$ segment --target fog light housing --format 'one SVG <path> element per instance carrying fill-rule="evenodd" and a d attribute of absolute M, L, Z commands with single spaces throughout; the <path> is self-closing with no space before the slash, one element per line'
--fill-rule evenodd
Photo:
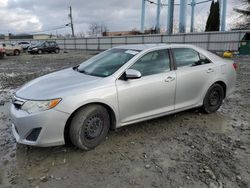
<path fill-rule="evenodd" d="M 38 128 L 36 128 L 32 129 L 32 130 L 26 138 L 26 140 L 31 141 L 36 141 L 40 133 L 42 128 L 40 127 Z"/>

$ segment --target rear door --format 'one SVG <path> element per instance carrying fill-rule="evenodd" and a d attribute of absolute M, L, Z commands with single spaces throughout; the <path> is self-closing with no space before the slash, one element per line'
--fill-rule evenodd
<path fill-rule="evenodd" d="M 119 79 L 116 82 L 118 96 L 120 116 L 120 120 L 123 125 L 127 123 L 145 118 L 149 118 L 152 116 L 174 110 L 175 86 L 176 82 L 175 77 L 175 71 L 170 69 L 170 62 L 169 53 L 167 49 L 163 50 L 157 50 L 146 54 L 133 64 L 130 68 L 139 71 L 142 75 L 142 77 L 138 79 L 133 79 L 129 80 Z"/>
<path fill-rule="evenodd" d="M 56 43 L 54 42 L 49 42 L 49 50 L 50 52 L 54 52 L 55 51 Z"/>
<path fill-rule="evenodd" d="M 171 50 L 177 67 L 176 74 L 177 79 L 176 86 L 176 90 L 175 109 L 186 108 L 199 105 L 203 100 L 204 95 L 209 87 L 211 85 L 216 72 L 214 69 L 214 64 L 207 58 L 193 49 L 189 48 L 172 48 Z"/>
<path fill-rule="evenodd" d="M 50 52 L 50 47 L 49 42 L 44 42 L 43 47 L 42 51 L 43 50 L 45 52 Z"/>

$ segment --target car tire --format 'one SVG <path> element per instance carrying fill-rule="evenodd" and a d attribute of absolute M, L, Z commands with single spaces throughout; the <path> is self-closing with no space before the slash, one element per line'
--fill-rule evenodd
<path fill-rule="evenodd" d="M 213 84 L 208 90 L 205 96 L 203 103 L 203 107 L 202 107 L 204 112 L 210 114 L 208 113 L 213 113 L 217 111 L 220 107 L 222 104 L 224 97 L 224 91 L 223 87 L 219 84 Z"/>
<path fill-rule="evenodd" d="M 42 54 L 42 50 L 39 49 L 37 52 L 38 54 Z"/>
<path fill-rule="evenodd" d="M 57 54 L 61 51 L 59 49 L 55 49 L 55 53 Z"/>
<path fill-rule="evenodd" d="M 14 56 L 19 56 L 20 55 L 20 51 L 18 50 L 14 50 Z"/>
<path fill-rule="evenodd" d="M 92 105 L 81 108 L 77 111 L 73 117 L 70 125 L 69 132 L 70 139 L 73 144 L 74 145 L 79 148 L 85 150 L 89 150 L 94 148 L 102 142 L 105 138 L 109 130 L 110 124 L 110 118 L 107 110 L 103 106 L 97 105 Z"/>

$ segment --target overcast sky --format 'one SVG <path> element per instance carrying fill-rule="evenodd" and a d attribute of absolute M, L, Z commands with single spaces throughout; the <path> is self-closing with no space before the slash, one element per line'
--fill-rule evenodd
<path fill-rule="evenodd" d="M 72 4 L 73 14 L 73 18 L 74 20 L 76 33 L 87 32 L 90 23 L 94 22 L 103 23 L 108 27 L 109 31 L 115 31 L 130 30 L 134 28 L 140 29 L 141 0 L 107 0 L 103 1 L 97 0 L 0 0 L 0 33 L 6 34 L 9 32 L 16 34 L 21 33 L 26 33 L 46 30 L 67 24 L 69 21 L 68 15 L 69 11 L 68 7 Z M 204 27 L 210 6 L 210 3 L 201 4 L 196 6 L 196 27 Z M 146 12 L 145 27 L 149 28 L 150 27 L 155 26 L 156 18 L 156 6 L 148 3 L 146 3 Z M 237 20 L 237 16 L 231 12 L 233 12 L 232 7 L 240 5 L 240 0 L 228 0 L 228 8 L 227 12 L 228 28 Z M 161 12 L 161 27 L 166 28 L 167 7 L 162 7 Z M 178 15 L 179 9 L 175 6 L 175 25 L 178 26 Z M 58 33 L 70 33 L 70 28 L 57 30 Z M 187 24 L 190 25 L 190 7 L 189 5 L 188 10 Z M 162 3 L 166 3 L 168 0 L 162 0 Z M 51 31 L 47 32 L 55 34 L 55 31 Z M 179 0 L 174 0 L 177 4 Z M 152 1 L 156 2 L 156 0 L 152 0 Z M 196 0 L 197 2 L 202 0 Z"/>

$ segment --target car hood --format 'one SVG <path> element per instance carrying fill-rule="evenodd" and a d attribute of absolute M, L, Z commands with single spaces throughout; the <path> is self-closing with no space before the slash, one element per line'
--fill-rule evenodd
<path fill-rule="evenodd" d="M 70 69 L 66 69 L 61 71 L 56 72 L 40 77 L 29 82 L 23 86 L 16 92 L 16 96 L 24 99 L 37 100 L 41 100 L 59 98 L 64 96 L 67 94 L 84 89 L 87 89 L 94 86 L 92 84 L 98 81 L 103 78 L 88 75 L 74 71 L 71 67 Z"/>

